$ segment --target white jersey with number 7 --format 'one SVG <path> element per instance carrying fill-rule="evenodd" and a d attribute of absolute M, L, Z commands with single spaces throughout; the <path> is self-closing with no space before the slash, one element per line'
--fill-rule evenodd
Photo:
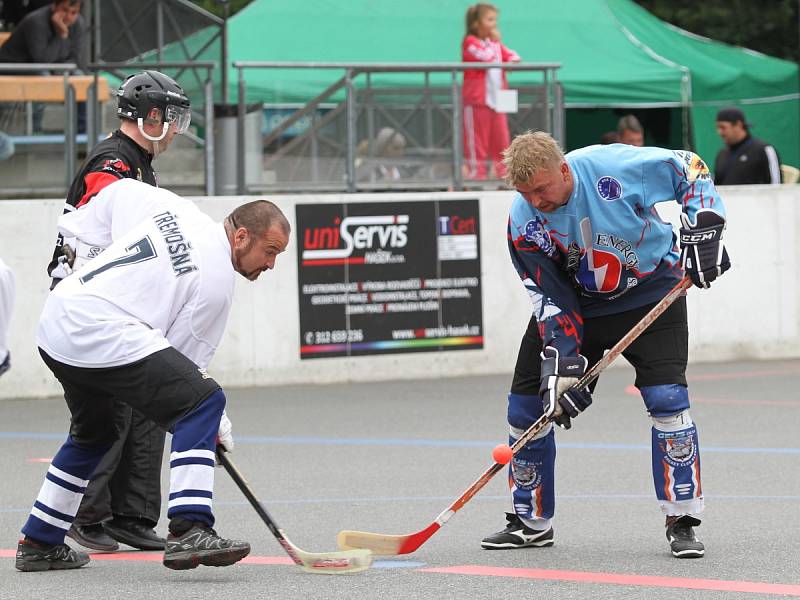
<path fill-rule="evenodd" d="M 61 282 L 47 298 L 38 329 L 37 344 L 52 358 L 69 365 L 90 368 L 113 367 L 132 363 L 172 345 L 201 368 L 207 367 L 222 337 L 232 301 L 235 273 L 231 260 L 231 248 L 222 224 L 216 223 L 190 202 L 170 202 L 177 196 L 167 191 L 147 186 L 150 207 L 157 210 L 111 244 L 108 249 Z M 118 199 L 119 210 L 129 210 L 129 219 L 121 218 L 114 221 L 114 229 L 124 229 L 131 219 L 141 219 L 143 207 L 135 208 L 143 190 L 127 185 L 118 192 L 137 196 Z M 83 228 L 88 231 L 92 216 L 85 212 Z M 102 206 L 97 197 L 95 210 L 111 209 L 111 205 Z M 163 204 L 157 199 L 161 193 L 166 197 Z"/>

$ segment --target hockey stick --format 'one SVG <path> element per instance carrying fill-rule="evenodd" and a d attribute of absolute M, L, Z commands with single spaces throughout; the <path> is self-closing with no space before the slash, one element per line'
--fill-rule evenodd
<path fill-rule="evenodd" d="M 342 549 L 353 549 L 360 548 L 369 549 L 374 555 L 395 555 L 413 553 L 439 529 L 499 472 L 505 466 L 494 462 L 488 469 L 427 527 L 417 532 L 405 535 L 395 535 L 345 530 L 340 532 L 337 537 L 338 546 Z M 655 306 L 587 372 L 580 378 L 573 388 L 584 388 L 591 384 L 600 374 L 607 367 L 680 296 L 691 286 L 691 280 L 686 276 Z M 524 432 L 512 446 L 514 455 L 538 434 L 550 421 L 549 416 L 543 415 Z"/>
<path fill-rule="evenodd" d="M 256 496 L 249 484 L 241 473 L 233 463 L 224 449 L 218 445 L 217 455 L 220 462 L 283 548 L 293 561 L 305 571 L 312 573 L 331 574 L 352 573 L 366 570 L 372 562 L 371 553 L 368 549 L 354 549 L 340 552 L 318 553 L 312 553 L 301 550 L 292 543 L 271 517 L 264 506 Z"/>

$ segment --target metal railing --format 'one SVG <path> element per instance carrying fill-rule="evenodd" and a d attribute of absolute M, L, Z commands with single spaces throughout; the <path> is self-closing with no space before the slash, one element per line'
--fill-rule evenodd
<path fill-rule="evenodd" d="M 197 110 L 196 98 L 192 105 L 192 122 L 204 127 L 204 137 L 200 137 L 189 131 L 182 134 L 204 149 L 204 185 L 206 195 L 213 195 L 215 188 L 215 173 L 214 156 L 215 150 L 213 73 L 218 64 L 213 61 L 162 61 L 146 63 L 92 63 L 88 67 L 95 77 L 95 85 L 90 88 L 96 92 L 98 78 L 102 72 L 107 72 L 119 78 L 123 78 L 130 73 L 150 69 L 162 71 L 172 69 L 178 70 L 172 77 L 178 82 L 182 73 L 191 70 L 196 78 L 198 70 L 204 72 L 205 76 L 199 79 L 201 85 L 203 102 L 201 111 Z M 87 112 L 87 132 L 89 139 L 95 139 L 100 130 L 99 111 Z M 97 101 L 95 96 L 95 106 Z"/>
<path fill-rule="evenodd" d="M 194 62 L 202 56 L 214 56 L 215 45 L 219 46 L 219 64 L 225 65 L 228 61 L 227 25 L 228 3 L 223 4 L 225 18 L 220 18 L 188 0 L 93 0 L 91 7 L 93 33 L 92 38 L 93 59 L 98 62 L 116 62 L 141 59 L 164 62 L 166 48 L 172 47 L 170 58 L 180 60 Z M 203 29 L 209 29 L 211 33 L 202 45 L 191 47 L 185 43 L 186 38 Z M 221 72 L 220 95 L 224 104 L 228 102 L 227 70 L 223 68 Z"/>
<path fill-rule="evenodd" d="M 77 109 L 75 88 L 70 83 L 69 76 L 76 73 L 78 66 L 73 63 L 0 63 L 0 76 L 9 74 L 32 75 L 36 73 L 42 74 L 49 73 L 61 74 L 63 76 L 65 115 L 64 136 L 65 184 L 69 188 L 75 168 L 77 119 Z M 87 146 L 90 142 L 91 138 L 87 138 Z"/>
<path fill-rule="evenodd" d="M 245 146 L 247 87 L 245 71 L 256 69 L 280 70 L 291 69 L 339 70 L 344 72 L 341 77 L 271 131 L 261 141 L 261 147 L 269 147 L 304 117 L 313 116 L 311 129 L 307 135 L 312 154 L 309 160 L 310 170 L 314 175 L 319 169 L 319 132 L 321 127 L 329 126 L 336 117 L 344 115 L 345 125 L 343 155 L 344 161 L 343 186 L 334 184 L 330 187 L 354 192 L 365 187 L 356 180 L 356 151 L 359 115 L 367 112 L 366 138 L 373 139 L 370 116 L 377 107 L 368 105 L 375 89 L 372 84 L 373 74 L 417 73 L 424 76 L 423 100 L 430 115 L 433 95 L 429 77 L 434 73 L 449 74 L 449 105 L 438 104 L 436 108 L 449 115 L 449 136 L 451 140 L 451 188 L 457 190 L 463 189 L 463 154 L 461 146 L 461 88 L 458 75 L 466 70 L 501 68 L 507 71 L 539 72 L 542 81 L 535 89 L 542 99 L 537 106 L 542 120 L 540 128 L 550 132 L 563 143 L 564 133 L 563 94 L 555 74 L 561 65 L 557 63 L 424 63 L 319 63 L 235 61 L 232 66 L 238 71 L 238 95 L 236 161 L 236 191 L 240 194 L 259 190 L 259 185 L 247 185 L 245 169 Z M 345 98 L 342 103 L 335 102 L 330 112 L 320 119 L 317 114 L 318 108 L 325 103 L 330 104 L 335 95 L 343 93 Z M 319 187 L 312 182 L 300 182 L 299 188 Z M 288 187 L 279 183 L 266 188 L 273 191 Z M 300 143 L 293 139 L 286 147 L 296 150 Z M 391 89 L 397 93 L 415 89 L 406 85 L 401 89 Z M 398 182 L 394 187 L 409 188 L 409 182 Z M 366 80 L 365 85 L 357 85 L 357 79 L 363 76 Z M 336 146 L 336 140 L 323 140 L 330 146 Z M 430 142 L 430 137 L 426 144 L 431 151 Z M 274 155 L 269 160 L 276 163 Z M 289 152 L 283 152 L 284 159 Z"/>
<path fill-rule="evenodd" d="M 77 150 L 85 138 L 85 151 L 87 155 L 105 132 L 102 128 L 101 111 L 104 99 L 98 97 L 99 79 L 105 72 L 121 79 L 131 73 L 146 69 L 166 70 L 176 69 L 178 74 L 190 69 L 195 73 L 203 73 L 200 77 L 202 96 L 192 98 L 192 122 L 205 130 L 201 137 L 190 130 L 183 135 L 203 151 L 203 186 L 205 195 L 213 195 L 215 190 L 215 172 L 214 103 L 213 74 L 217 63 L 210 61 L 166 61 L 149 63 L 90 63 L 87 68 L 94 81 L 87 87 L 86 114 L 86 136 L 77 134 L 77 106 L 75 89 L 70 82 L 70 76 L 80 74 L 77 65 L 72 63 L 0 63 L 0 75 L 9 74 L 33 75 L 39 72 L 57 73 L 63 75 L 64 84 L 64 118 L 63 135 L 33 135 L 15 136 L 18 141 L 21 137 L 29 145 L 46 143 L 50 146 L 63 144 L 64 188 L 53 187 L 52 182 L 45 186 L 40 179 L 35 185 L 14 186 L 10 180 L 4 181 L 5 187 L 16 192 L 29 191 L 35 193 L 59 194 L 68 189 L 76 173 Z M 185 166 L 199 173 L 195 162 Z"/>

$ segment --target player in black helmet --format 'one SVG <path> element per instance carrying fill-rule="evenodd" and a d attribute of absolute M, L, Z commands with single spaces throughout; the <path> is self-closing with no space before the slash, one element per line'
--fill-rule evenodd
<path fill-rule="evenodd" d="M 115 412 L 115 426 L 119 431 L 119 437 L 95 471 L 68 535 L 80 544 L 93 549 L 108 551 L 117 549 L 120 542 L 142 549 L 162 549 L 165 541 L 153 531 L 159 517 L 161 501 L 160 473 L 165 433 L 152 422 L 123 404 L 119 404 Z M 152 165 L 153 158 L 168 149 L 175 136 L 186 131 L 190 121 L 190 101 L 180 86 L 168 76 L 156 71 L 144 71 L 128 76 L 117 92 L 120 127 L 93 148 L 73 180 L 67 196 L 64 213 L 73 211 L 88 203 L 107 185 L 122 178 L 133 178 L 157 187 L 157 177 Z M 84 261 L 99 249 L 81 244 L 79 240 L 63 240 L 60 235 L 47 273 L 53 278 L 53 287 L 71 272 L 76 253 Z"/>
<path fill-rule="evenodd" d="M 175 135 L 186 132 L 191 120 L 190 102 L 183 90 L 176 82 L 167 76 L 156 71 L 145 71 L 128 77 L 122 84 L 117 92 L 118 102 L 117 114 L 120 119 L 133 121 L 144 139 L 152 143 L 153 154 L 157 156 L 159 152 L 165 150 Z M 164 148 L 159 148 L 162 143 L 166 144 Z M 158 124 L 162 129 L 158 132 Z"/>

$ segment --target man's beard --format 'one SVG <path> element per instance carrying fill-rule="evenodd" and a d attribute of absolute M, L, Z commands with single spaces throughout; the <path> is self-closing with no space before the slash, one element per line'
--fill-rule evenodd
<path fill-rule="evenodd" d="M 240 249 L 234 249 L 234 263 L 236 271 L 250 281 L 255 281 L 262 271 L 263 270 L 259 268 L 252 271 L 244 271 L 239 265 L 242 256 L 249 252 L 255 241 L 252 236 L 245 247 Z"/>

